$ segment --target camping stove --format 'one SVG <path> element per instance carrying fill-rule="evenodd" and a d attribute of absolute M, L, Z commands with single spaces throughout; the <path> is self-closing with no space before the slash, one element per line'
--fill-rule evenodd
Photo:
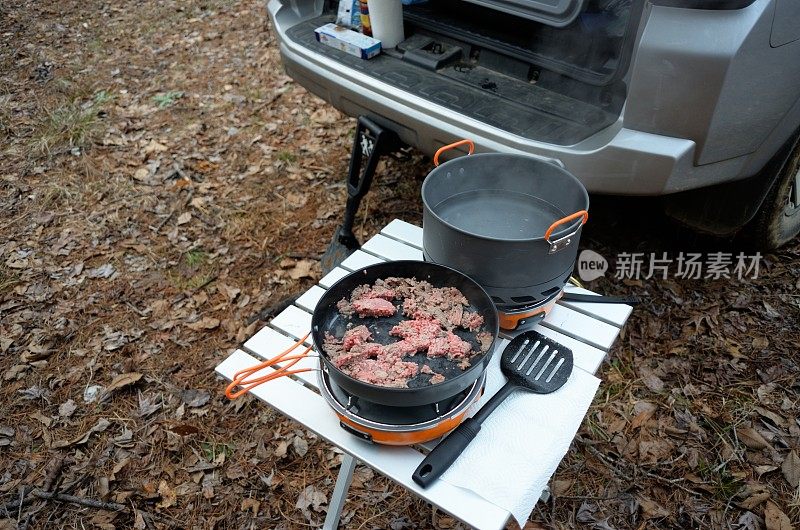
<path fill-rule="evenodd" d="M 500 328 L 507 331 L 522 331 L 530 329 L 543 320 L 556 304 L 563 294 L 563 289 L 543 299 L 532 303 L 516 305 L 497 305 Z"/>
<path fill-rule="evenodd" d="M 440 437 L 454 429 L 463 421 L 469 408 L 478 401 L 483 392 L 486 375 L 482 374 L 475 383 L 459 394 L 446 400 L 428 405 L 403 407 L 390 406 L 374 403 L 352 395 L 331 381 L 325 370 L 319 370 L 319 388 L 322 395 L 338 416 L 342 428 L 354 435 L 367 441 L 387 445 L 409 445 L 426 442 Z"/>

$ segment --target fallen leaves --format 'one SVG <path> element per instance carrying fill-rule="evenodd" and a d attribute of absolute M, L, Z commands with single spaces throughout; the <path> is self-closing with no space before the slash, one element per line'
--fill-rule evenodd
<path fill-rule="evenodd" d="M 220 324 L 220 320 L 216 318 L 206 316 L 195 322 L 186 325 L 188 328 L 195 331 L 206 330 L 211 330 L 217 328 Z"/>
<path fill-rule="evenodd" d="M 745 444 L 748 448 L 757 450 L 760 449 L 764 449 L 770 447 L 770 446 L 766 439 L 756 430 L 750 426 L 745 426 L 736 428 L 736 433 L 740 441 Z"/>
<path fill-rule="evenodd" d="M 8 426 L 0 426 L 0 447 L 9 446 L 13 441 L 16 430 Z"/>
<path fill-rule="evenodd" d="M 74 445 L 82 445 L 87 443 L 93 434 L 104 432 L 112 423 L 103 417 L 97 421 L 97 423 L 86 432 L 70 440 L 64 440 L 58 441 L 52 444 L 52 449 L 58 449 L 68 447 Z"/>
<path fill-rule="evenodd" d="M 316 278 L 317 276 L 316 270 L 317 262 L 306 259 L 295 262 L 293 267 L 288 270 L 289 277 L 296 280 L 303 278 Z"/>
<path fill-rule="evenodd" d="M 76 411 L 77 407 L 73 399 L 69 399 L 60 405 L 58 411 L 59 416 L 65 418 L 69 418 Z"/>
<path fill-rule="evenodd" d="M 107 279 L 112 277 L 116 273 L 116 269 L 111 263 L 107 263 L 100 266 L 86 271 L 86 276 L 90 278 L 99 279 L 97 278 Z"/>
<path fill-rule="evenodd" d="M 796 450 L 791 450 L 781 465 L 781 470 L 785 479 L 792 488 L 797 489 L 800 485 L 800 459 Z"/>
<path fill-rule="evenodd" d="M 158 493 L 161 497 L 160 501 L 156 503 L 157 508 L 164 509 L 171 507 L 175 505 L 177 501 L 177 496 L 175 491 L 165 480 L 161 480 L 158 487 Z"/>
<path fill-rule="evenodd" d="M 295 507 L 301 511 L 309 521 L 313 521 L 311 510 L 315 512 L 321 512 L 323 505 L 327 503 L 327 498 L 324 493 L 313 485 L 309 485 L 301 492 L 295 505 Z"/>
<path fill-rule="evenodd" d="M 789 518 L 777 505 L 772 502 L 768 502 L 765 509 L 764 515 L 766 530 L 793 530 L 794 528 Z"/>
<path fill-rule="evenodd" d="M 183 403 L 190 407 L 194 408 L 201 407 L 208 403 L 210 398 L 210 394 L 207 390 L 191 389 L 183 391 L 182 397 Z"/>

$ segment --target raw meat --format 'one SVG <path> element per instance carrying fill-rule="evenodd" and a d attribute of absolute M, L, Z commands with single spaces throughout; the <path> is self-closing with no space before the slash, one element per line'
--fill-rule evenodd
<path fill-rule="evenodd" d="M 484 324 L 480 314 L 467 310 L 469 302 L 457 288 L 438 288 L 425 281 L 420 281 L 413 278 L 388 278 L 377 281 L 372 286 L 365 284 L 355 288 L 348 299 L 344 298 L 336 304 L 341 315 L 380 318 L 394 316 L 397 312 L 394 300 L 401 301 L 403 315 L 409 317 L 390 328 L 389 335 L 400 339 L 384 345 L 376 341 L 385 336 L 385 328 L 374 327 L 373 333 L 365 324 L 349 328 L 340 339 L 326 333 L 325 350 L 336 367 L 352 377 L 367 383 L 389 387 L 406 387 L 410 378 L 420 373 L 431 375 L 430 383 L 435 384 L 445 380 L 445 375 L 435 372 L 427 365 L 422 365 L 406 360 L 410 356 L 424 351 L 429 358 L 443 357 L 456 362 L 463 371 L 471 366 L 470 359 L 474 352 L 472 345 L 452 332 L 459 327 L 474 332 Z M 487 351 L 494 336 L 484 331 L 475 335 L 483 353 Z"/>
<path fill-rule="evenodd" d="M 390 330 L 390 335 L 397 336 L 402 338 L 414 347 L 417 352 L 427 350 L 433 340 L 443 332 L 438 322 L 430 320 L 415 319 L 402 321 Z"/>
<path fill-rule="evenodd" d="M 439 383 L 444 381 L 446 377 L 442 374 L 438 373 L 433 373 L 435 374 L 431 377 L 430 382 L 431 385 Z"/>
<path fill-rule="evenodd" d="M 460 324 L 460 326 L 471 331 L 476 331 L 484 322 L 483 317 L 477 313 L 473 312 L 464 312 Z"/>
<path fill-rule="evenodd" d="M 345 351 L 350 351 L 355 346 L 366 342 L 373 337 L 366 326 L 362 325 L 350 329 L 346 331 L 342 339 L 342 346 Z"/>
<path fill-rule="evenodd" d="M 447 357 L 452 360 L 465 358 L 471 353 L 472 349 L 470 344 L 451 332 L 447 332 L 445 336 L 435 338 L 430 344 L 428 348 L 428 357 Z"/>
<path fill-rule="evenodd" d="M 363 318 L 367 316 L 374 317 L 385 317 L 392 316 L 396 311 L 396 307 L 389 301 L 383 298 L 362 298 L 352 302 L 352 307 L 359 317 Z"/>

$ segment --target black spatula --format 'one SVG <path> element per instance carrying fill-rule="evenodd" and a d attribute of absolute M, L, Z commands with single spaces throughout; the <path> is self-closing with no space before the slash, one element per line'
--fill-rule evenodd
<path fill-rule="evenodd" d="M 427 487 L 447 470 L 462 452 L 477 435 L 483 422 L 502 402 L 505 398 L 517 389 L 521 389 L 540 394 L 545 394 L 557 391 L 568 379 L 573 369 L 573 355 L 571 350 L 553 341 L 534 331 L 529 331 L 519 335 L 510 342 L 503 351 L 501 359 L 501 368 L 508 381 L 473 417 L 463 422 L 428 454 L 412 475 L 413 480 L 422 487 Z"/>

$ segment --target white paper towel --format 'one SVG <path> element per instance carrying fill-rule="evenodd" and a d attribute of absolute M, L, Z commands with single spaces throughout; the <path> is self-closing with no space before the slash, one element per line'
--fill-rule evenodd
<path fill-rule="evenodd" d="M 562 388 L 551 394 L 539 395 L 520 390 L 515 391 L 485 420 L 478 435 L 440 479 L 472 491 L 501 508 L 510 512 L 522 528 L 567 451 L 596 393 L 600 380 L 575 366 L 569 380 Z M 486 390 L 492 394 L 506 382 L 499 365 L 500 352 L 496 352 L 488 368 Z"/>
<path fill-rule="evenodd" d="M 398 44 L 404 40 L 404 35 L 402 5 L 401 0 L 368 0 L 368 6 L 370 23 L 372 30 L 372 36 L 381 41 L 382 48 L 394 48 Z"/>

